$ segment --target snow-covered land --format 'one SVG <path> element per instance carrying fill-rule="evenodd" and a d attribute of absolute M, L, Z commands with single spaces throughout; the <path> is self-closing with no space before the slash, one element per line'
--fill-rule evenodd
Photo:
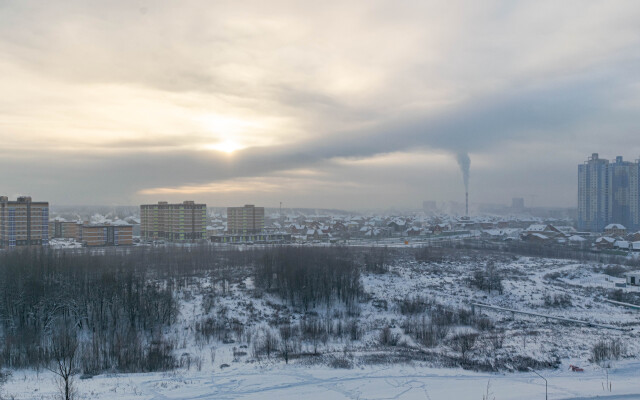
<path fill-rule="evenodd" d="M 276 285 L 265 285 L 264 276 L 251 267 L 227 269 L 222 273 L 206 272 L 183 278 L 174 289 L 179 308 L 178 320 L 162 329 L 164 337 L 172 344 L 176 368 L 170 371 L 126 374 L 114 369 L 80 379 L 82 370 L 73 378 L 80 399 L 436 399 L 544 399 L 545 381 L 528 368 L 532 368 L 548 380 L 549 399 L 640 399 L 640 311 L 623 307 L 605 300 L 640 304 L 637 287 L 616 287 L 632 267 L 467 251 L 423 252 L 419 250 L 355 249 L 360 267 L 358 297 L 342 301 L 334 293 L 332 301 L 290 301 Z M 58 392 L 55 376 L 45 369 L 14 369 L 1 392 L 6 397 L 20 399 L 54 399 Z M 474 302 L 520 311 L 610 326 L 611 329 L 475 307 Z M 598 346 L 614 346 L 616 351 L 593 355 Z M 585 369 L 582 373 L 570 371 L 570 365 Z"/>

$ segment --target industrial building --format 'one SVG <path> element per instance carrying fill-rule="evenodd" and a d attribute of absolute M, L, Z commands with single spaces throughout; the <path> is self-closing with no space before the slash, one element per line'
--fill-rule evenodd
<path fill-rule="evenodd" d="M 246 205 L 243 207 L 227 207 L 227 232 L 232 235 L 239 235 L 254 234 L 262 232 L 264 229 L 264 207 L 256 207 L 253 205 Z"/>
<path fill-rule="evenodd" d="M 8 196 L 0 196 L 0 247 L 37 246 L 47 246 L 49 243 L 49 202 L 35 202 L 28 196 L 24 196 L 18 197 L 16 201 L 9 201 Z"/>
<path fill-rule="evenodd" d="M 207 239 L 207 213 L 206 204 L 197 204 L 193 201 L 184 201 L 183 203 L 171 204 L 161 201 L 156 204 L 140 205 L 141 225 L 141 229 L 140 233 L 143 240 L 164 240 L 172 242 L 195 242 Z"/>

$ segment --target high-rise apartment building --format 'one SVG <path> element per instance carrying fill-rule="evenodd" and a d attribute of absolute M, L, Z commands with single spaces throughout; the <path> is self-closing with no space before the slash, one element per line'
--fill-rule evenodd
<path fill-rule="evenodd" d="M 608 195 L 609 210 L 608 221 L 624 225 L 628 228 L 631 228 L 630 224 L 631 220 L 631 198 L 630 194 L 631 186 L 631 173 L 633 169 L 638 167 L 635 163 L 624 161 L 622 156 L 617 156 L 615 163 L 609 163 L 609 177 L 610 189 Z"/>
<path fill-rule="evenodd" d="M 32 246 L 49 245 L 49 206 L 48 202 L 33 202 L 31 197 L 26 196 L 18 197 L 16 201 L 9 201 L 7 196 L 0 196 L 0 247 Z"/>
<path fill-rule="evenodd" d="M 609 160 L 599 158 L 598 153 L 593 153 L 591 157 L 584 163 L 578 166 L 578 230 L 601 231 L 608 224 L 610 212 L 609 201 Z"/>
<path fill-rule="evenodd" d="M 193 242 L 203 240 L 207 238 L 206 232 L 207 220 L 206 204 L 197 204 L 192 201 L 185 201 L 182 203 L 174 204 L 170 204 L 166 202 L 157 202 L 159 204 L 141 205 L 141 238 L 147 240 L 156 240 L 161 239 L 173 242 Z"/>
<path fill-rule="evenodd" d="M 640 230 L 640 160 L 636 160 L 630 171 L 629 180 L 629 209 L 630 207 L 629 216 L 629 229 Z"/>
<path fill-rule="evenodd" d="M 243 207 L 227 207 L 227 232 L 231 234 L 246 234 L 259 233 L 264 230 L 264 207 L 256 207 L 253 205 L 246 205 Z"/>
<path fill-rule="evenodd" d="M 640 197 L 639 162 L 625 162 L 621 156 L 616 157 L 615 163 L 599 157 L 595 152 L 587 161 L 578 167 L 578 229 L 592 231 L 602 231 L 605 226 L 611 223 L 617 223 L 634 230 L 640 228 Z"/>

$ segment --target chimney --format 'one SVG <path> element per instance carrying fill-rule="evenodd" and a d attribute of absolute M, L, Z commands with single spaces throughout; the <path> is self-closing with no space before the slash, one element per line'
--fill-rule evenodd
<path fill-rule="evenodd" d="M 468 216 L 468 192 L 465 193 L 466 197 L 466 203 L 465 212 L 465 216 Z"/>

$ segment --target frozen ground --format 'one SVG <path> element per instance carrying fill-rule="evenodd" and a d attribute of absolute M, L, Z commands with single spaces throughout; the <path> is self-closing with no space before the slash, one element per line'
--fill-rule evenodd
<path fill-rule="evenodd" d="M 490 311 L 483 311 L 504 336 L 504 343 L 498 348 L 489 348 L 489 344 L 480 340 L 470 354 L 471 359 L 482 361 L 519 356 L 545 361 L 559 360 L 559 368 L 538 371 L 549 380 L 549 399 L 640 399 L 640 312 L 604 302 L 620 279 L 604 273 L 610 266 L 561 260 L 508 256 L 472 256 L 425 264 L 406 257 L 392 262 L 385 274 L 364 274 L 361 279 L 366 298 L 359 305 L 357 320 L 364 333 L 360 340 L 332 338 L 320 346 L 320 354 L 343 354 L 352 360 L 352 369 L 336 369 L 326 366 L 327 362 L 309 362 L 309 358 L 294 359 L 287 366 L 279 356 L 256 358 L 252 356 L 250 339 L 269 329 L 269 322 L 285 316 L 295 323 L 305 314 L 289 307 L 271 293 L 256 294 L 250 276 L 240 277 L 223 289 L 217 281 L 204 278 L 194 279 L 180 292 L 181 320 L 166 333 L 176 342 L 175 356 L 187 355 L 202 362 L 201 366 L 182 367 L 170 373 L 126 374 L 102 374 L 86 380 L 75 380 L 81 399 L 322 399 L 482 399 L 489 392 L 489 399 L 543 399 L 544 381 L 531 372 L 511 372 L 508 364 L 503 373 L 483 373 L 454 368 L 441 368 L 437 360 L 421 359 L 422 351 L 436 352 L 454 359 L 458 354 L 445 343 L 427 350 L 401 329 L 407 317 L 399 312 L 398 303 L 409 297 L 422 296 L 451 307 L 467 307 L 475 301 L 507 308 L 616 326 L 621 330 L 608 330 Z M 51 372 L 15 371 L 4 389 L 4 395 L 22 399 L 54 399 L 57 385 Z M 235 344 L 196 341 L 194 333 L 196 322 L 208 317 L 233 319 L 244 326 L 244 332 L 233 337 Z M 611 391 L 605 389 L 607 373 L 590 360 L 592 346 L 600 340 L 613 338 L 621 340 L 625 347 L 622 359 L 614 362 L 608 372 Z M 502 275 L 503 293 L 489 293 L 470 286 L 468 280 L 475 271 L 488 263 L 494 263 Z M 388 325 L 406 342 L 402 348 L 383 348 L 379 343 L 380 329 Z M 384 355 L 409 349 L 413 355 L 399 363 L 378 360 L 373 363 L 363 361 L 368 354 Z M 342 320 L 345 310 L 317 310 L 319 317 Z M 561 295 L 569 299 L 569 303 L 558 306 L 545 305 L 544 297 Z M 205 312 L 204 298 L 215 292 L 214 305 Z M 569 372 L 570 363 L 585 368 L 583 373 Z M 302 342 L 302 351 L 310 354 L 312 345 Z M 623 288 L 623 294 L 635 294 L 637 288 Z"/>
<path fill-rule="evenodd" d="M 78 393 L 82 399 L 126 399 L 135 400 L 197 399 L 201 400 L 228 399 L 308 399 L 312 400 L 345 399 L 482 399 L 488 389 L 491 399 L 544 399 L 544 381 L 532 373 L 477 373 L 455 369 L 437 369 L 400 365 L 385 367 L 366 367 L 347 370 L 338 370 L 325 367 L 244 364 L 233 366 L 223 371 L 180 371 L 173 373 L 102 375 L 89 380 L 77 381 Z M 569 372 L 564 366 L 558 370 L 541 372 L 549 381 L 549 399 L 640 399 L 640 362 L 620 362 L 608 372 L 611 391 L 605 390 L 607 379 L 602 369 L 589 368 L 583 373 Z M 55 395 L 53 378 L 50 373 L 37 374 L 32 371 L 18 371 L 6 387 L 6 392 L 20 399 L 54 399 Z"/>

